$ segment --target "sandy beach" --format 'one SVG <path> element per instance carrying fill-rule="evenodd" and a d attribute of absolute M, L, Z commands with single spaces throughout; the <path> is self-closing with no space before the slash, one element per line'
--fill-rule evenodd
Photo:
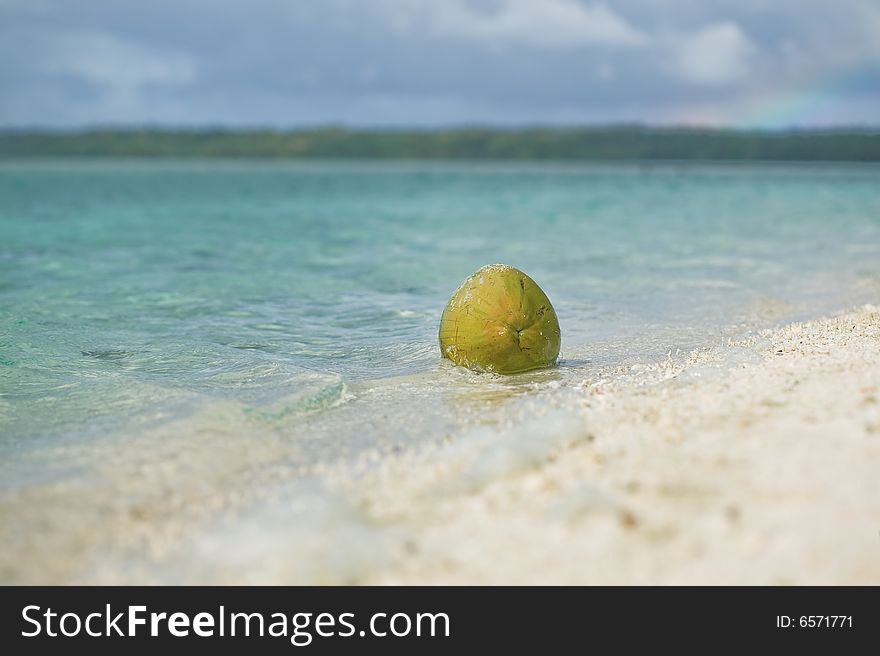
<path fill-rule="evenodd" d="M 571 423 L 570 441 L 505 460 L 504 445 L 488 445 L 480 466 L 457 444 L 458 459 L 439 454 L 392 463 L 359 487 L 366 514 L 374 522 L 396 525 L 410 536 L 406 555 L 391 569 L 373 574 L 370 583 L 441 583 L 868 584 L 880 583 L 880 497 L 876 473 L 880 470 L 880 309 L 868 306 L 851 313 L 771 331 L 721 349 L 695 352 L 683 364 L 657 363 L 636 386 L 585 380 L 577 412 L 555 411 L 524 427 L 517 439 L 541 444 L 542 424 L 549 421 Z M 434 494 L 436 489 L 464 485 L 457 494 Z"/>
<path fill-rule="evenodd" d="M 650 365 L 602 371 L 576 385 L 498 400 L 497 413 L 454 439 L 390 455 L 370 451 L 355 459 L 293 472 L 282 465 L 290 447 L 272 431 L 258 440 L 220 442 L 206 423 L 181 452 L 178 425 L 147 432 L 123 451 L 111 443 L 68 448 L 70 467 L 96 470 L 89 478 L 40 482 L 1 493 L 0 518 L 5 534 L 0 567 L 4 583 L 419 583 L 880 584 L 880 308 L 867 306 L 846 314 L 792 325 Z M 254 430 L 233 406 L 213 407 L 213 425 Z"/>

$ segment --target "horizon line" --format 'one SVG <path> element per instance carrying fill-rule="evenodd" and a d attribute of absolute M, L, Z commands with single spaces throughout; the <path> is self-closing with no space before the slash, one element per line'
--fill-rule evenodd
<path fill-rule="evenodd" d="M 707 124 L 685 123 L 613 122 L 577 123 L 541 123 L 503 124 L 479 122 L 463 122 L 432 126 L 418 125 L 363 125 L 338 122 L 328 122 L 317 124 L 289 125 L 203 123 L 199 124 L 130 123 L 87 124 L 79 126 L 59 126 L 43 125 L 21 126 L 0 126 L 0 134 L 69 135 L 112 132 L 119 133 L 157 132 L 174 133 L 312 133 L 337 131 L 355 133 L 425 133 L 481 131 L 498 132 L 559 131 L 592 131 L 596 132 L 622 130 L 665 132 L 743 133 L 771 134 L 776 133 L 880 133 L 880 124 L 854 124 L 848 123 L 821 125 L 763 126 L 713 125 Z"/>

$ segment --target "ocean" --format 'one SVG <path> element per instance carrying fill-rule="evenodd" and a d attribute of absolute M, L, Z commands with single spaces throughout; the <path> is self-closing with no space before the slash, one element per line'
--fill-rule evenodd
<path fill-rule="evenodd" d="M 880 167 L 871 165 L 611 164 L 472 162 L 106 160 L 12 160 L 0 163 L 0 491 L 6 504 L 33 514 L 14 526 L 22 549 L 44 534 L 47 553 L 33 552 L 34 565 L 53 567 L 55 579 L 94 580 L 95 568 L 124 569 L 105 546 L 59 558 L 56 553 L 101 531 L 130 530 L 113 513 L 156 513 L 156 523 L 173 516 L 190 528 L 247 517 L 249 534 L 277 523 L 276 514 L 254 529 L 250 509 L 271 499 L 321 498 L 321 471 L 339 461 L 371 462 L 428 444 L 453 442 L 465 450 L 474 431 L 500 441 L 541 404 L 563 406 L 585 381 L 637 371 L 640 365 L 679 356 L 788 321 L 815 317 L 876 299 L 880 288 Z M 542 287 L 554 304 L 563 333 L 558 367 L 509 377 L 465 371 L 440 358 L 437 331 L 444 304 L 467 275 L 490 262 L 520 267 Z M 48 499 L 69 499 L 66 513 L 45 510 Z M 337 515 L 323 513 L 322 526 L 333 535 Z M 4 581 L 19 580 L 12 570 L 0 569 Z"/>

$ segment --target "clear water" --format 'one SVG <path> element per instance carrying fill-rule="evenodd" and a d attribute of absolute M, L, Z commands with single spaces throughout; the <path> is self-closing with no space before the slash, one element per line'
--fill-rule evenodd
<path fill-rule="evenodd" d="M 731 326 L 846 305 L 870 294 L 880 260 L 880 169 L 868 167 L 762 166 L 579 166 L 550 164 L 149 162 L 5 163 L 0 170 L 0 387 L 3 442 L 91 431 L 95 418 L 123 419 L 193 395 L 228 398 L 256 407 L 292 394 L 308 406 L 321 405 L 316 380 L 349 383 L 438 371 L 436 329 L 443 304 L 464 277 L 484 263 L 505 262 L 524 269 L 544 287 L 557 308 L 564 334 L 563 357 L 580 366 L 701 345 Z"/>
<path fill-rule="evenodd" d="M 169 484 L 192 475 L 217 488 L 240 485 L 241 468 L 192 469 L 205 449 L 221 460 L 236 461 L 261 453 L 259 467 L 279 469 L 282 480 L 318 463 L 367 449 L 398 450 L 419 441 L 453 438 L 472 426 L 498 423 L 497 410 L 512 396 L 531 396 L 593 376 L 603 366 L 665 357 L 666 353 L 712 344 L 754 328 L 876 300 L 880 289 L 880 168 L 867 166 L 619 165 L 468 163 L 119 161 L 9 162 L 0 164 L 0 478 L 7 492 L 48 481 L 87 481 L 108 457 L 137 469 L 160 458 L 133 437 L 167 424 L 174 449 L 187 455 L 168 470 Z M 471 374 L 440 361 L 436 333 L 442 306 L 460 282 L 476 268 L 499 261 L 524 269 L 542 286 L 556 307 L 563 333 L 563 360 L 556 369 L 508 378 Z M 137 497 L 137 480 L 114 486 L 112 494 Z"/>

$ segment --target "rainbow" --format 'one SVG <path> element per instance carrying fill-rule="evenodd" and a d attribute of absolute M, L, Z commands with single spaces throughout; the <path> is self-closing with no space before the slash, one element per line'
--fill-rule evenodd
<path fill-rule="evenodd" d="M 868 88 L 877 87 L 876 73 L 860 62 L 858 66 L 814 79 L 808 83 L 792 84 L 759 94 L 739 103 L 733 102 L 722 109 L 689 111 L 676 118 L 682 122 L 741 128 L 786 128 L 867 124 L 876 125 L 880 122 L 880 101 L 873 99 L 874 107 L 865 116 L 862 108 L 853 106 L 853 96 Z"/>

